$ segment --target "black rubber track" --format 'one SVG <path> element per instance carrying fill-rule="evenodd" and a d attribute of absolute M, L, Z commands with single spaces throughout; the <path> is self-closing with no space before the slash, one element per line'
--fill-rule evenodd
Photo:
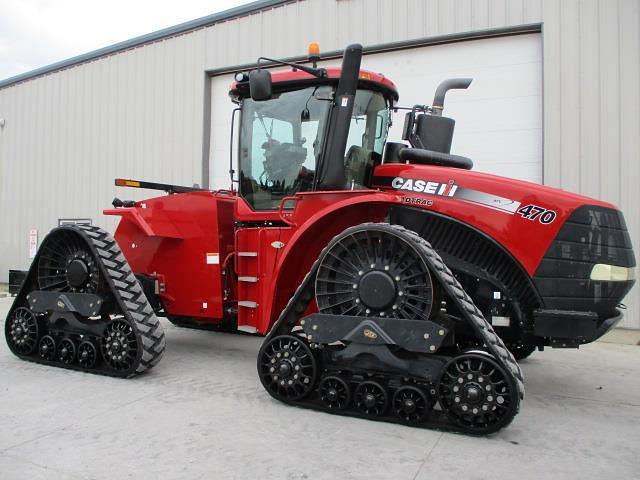
<path fill-rule="evenodd" d="M 96 226 L 71 224 L 59 227 L 51 231 L 42 243 L 43 247 L 50 237 L 65 231 L 71 231 L 83 239 L 96 261 L 112 295 L 118 306 L 117 311 L 107 313 L 123 317 L 130 324 L 135 334 L 138 347 L 135 360 L 128 369 L 120 371 L 109 368 L 84 369 L 76 363 L 69 365 L 54 361 L 50 362 L 38 357 L 37 353 L 26 356 L 13 353 L 24 360 L 105 375 L 129 378 L 147 371 L 159 362 L 165 350 L 165 337 L 163 328 L 150 305 L 137 280 L 133 274 L 117 243 L 109 233 Z M 26 297 L 33 282 L 28 281 L 37 273 L 39 251 L 31 266 L 23 286 L 7 316 L 7 322 L 16 308 L 27 306 Z"/>
<path fill-rule="evenodd" d="M 432 275 L 444 290 L 487 349 L 509 377 L 516 389 L 520 399 L 524 399 L 524 385 L 522 372 L 516 360 L 481 312 L 431 245 L 416 233 L 401 226 L 384 223 L 365 223 L 346 229 L 333 239 L 349 235 L 364 227 L 375 229 L 389 229 L 397 235 L 409 241 L 422 252 Z M 323 250 L 282 312 L 265 341 L 263 346 L 276 336 L 289 334 L 303 314 L 314 296 L 314 282 L 320 263 L 332 244 L 333 240 Z M 430 428 L 442 428 L 474 434 L 485 434 L 491 431 L 477 432 L 438 421 L 423 426 Z M 297 402 L 286 402 L 297 406 L 319 408 L 309 402 L 299 401 Z M 497 428 L 502 428 L 511 422 L 512 418 Z M 514 415 L 520 410 L 518 401 Z M 334 413 L 361 416 L 344 412 Z M 259 360 L 262 352 L 262 348 L 257 359 Z M 386 418 L 379 420 L 394 421 Z"/>

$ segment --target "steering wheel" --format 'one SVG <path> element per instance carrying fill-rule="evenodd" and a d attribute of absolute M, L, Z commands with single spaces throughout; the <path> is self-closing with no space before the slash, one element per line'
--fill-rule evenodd
<path fill-rule="evenodd" d="M 289 142 L 285 142 L 281 143 L 276 140 L 272 139 L 263 144 L 264 153 L 265 159 L 263 163 L 264 170 L 260 178 L 266 177 L 266 180 L 276 181 L 281 180 L 294 168 L 302 166 L 307 156 L 307 149 L 300 145 Z"/>

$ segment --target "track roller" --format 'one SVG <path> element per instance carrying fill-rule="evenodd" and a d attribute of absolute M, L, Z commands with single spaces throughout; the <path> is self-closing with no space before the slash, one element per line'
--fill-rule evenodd
<path fill-rule="evenodd" d="M 78 347 L 77 357 L 79 365 L 86 369 L 93 368 L 96 363 L 98 357 L 98 353 L 96 348 L 92 341 L 85 340 L 80 343 Z"/>
<path fill-rule="evenodd" d="M 386 412 L 388 405 L 388 396 L 384 387 L 376 381 L 364 381 L 357 386 L 354 396 L 354 401 L 358 410 L 368 416 L 380 416 Z"/>
<path fill-rule="evenodd" d="M 53 361 L 56 357 L 56 345 L 55 341 L 53 337 L 49 335 L 45 335 L 40 339 L 39 346 L 39 356 L 44 360 Z"/>
<path fill-rule="evenodd" d="M 319 384 L 318 389 L 322 403 L 330 410 L 340 410 L 344 409 L 349 405 L 351 398 L 350 388 L 347 382 L 338 376 L 334 375 L 329 375 L 322 379 Z"/>
<path fill-rule="evenodd" d="M 74 363 L 76 356 L 76 348 L 74 342 L 69 338 L 64 338 L 60 343 L 58 350 L 57 355 L 58 360 L 64 364 L 68 365 Z"/>
<path fill-rule="evenodd" d="M 417 422 L 421 421 L 429 410 L 431 406 L 424 392 L 415 386 L 402 386 L 395 391 L 392 402 L 394 413 L 406 422 Z"/>

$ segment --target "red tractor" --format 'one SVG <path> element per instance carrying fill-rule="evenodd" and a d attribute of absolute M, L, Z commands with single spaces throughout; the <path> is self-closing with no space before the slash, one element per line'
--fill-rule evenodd
<path fill-rule="evenodd" d="M 470 79 L 447 80 L 440 85 L 431 106 L 414 106 L 405 116 L 403 143 L 387 141 L 387 132 L 399 95 L 393 83 L 382 75 L 360 70 L 362 48 L 355 44 L 346 48 L 341 69 L 295 64 L 292 69 L 274 72 L 261 68 L 237 76 L 229 94 L 240 109 L 237 181 L 232 168 L 233 189 L 215 191 L 119 179 L 116 185 L 165 190 L 168 194 L 138 202 L 117 200 L 105 214 L 122 217 L 114 238 L 96 226 L 67 225 L 54 229 L 44 240 L 6 320 L 6 337 L 11 351 L 24 360 L 126 378 L 145 371 L 159 362 L 166 344 L 158 313 L 177 325 L 199 329 L 236 330 L 267 335 L 257 359 L 258 375 L 267 392 L 283 402 L 337 413 L 473 433 L 489 433 L 507 425 L 517 413 L 524 394 L 522 373 L 516 361 L 543 346 L 576 347 L 599 338 L 622 318 L 618 305 L 633 285 L 634 256 L 622 213 L 611 204 L 548 187 L 471 171 L 472 160 L 449 153 L 455 121 L 442 115 L 445 95 L 450 88 L 468 88 Z"/>

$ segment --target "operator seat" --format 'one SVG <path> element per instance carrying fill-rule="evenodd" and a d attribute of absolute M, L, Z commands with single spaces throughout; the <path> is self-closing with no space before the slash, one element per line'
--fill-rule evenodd
<path fill-rule="evenodd" d="M 363 189 L 367 188 L 366 185 L 367 174 L 373 167 L 372 151 L 356 145 L 352 145 L 346 153 L 344 166 L 345 164 L 346 189 Z"/>

